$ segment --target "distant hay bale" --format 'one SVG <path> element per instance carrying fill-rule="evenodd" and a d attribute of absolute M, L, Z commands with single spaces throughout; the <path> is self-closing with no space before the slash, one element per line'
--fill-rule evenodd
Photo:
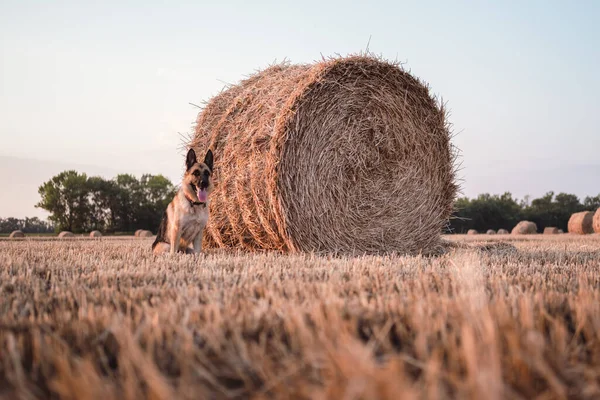
<path fill-rule="evenodd" d="M 478 233 L 478 231 L 474 229 L 470 229 L 467 231 L 467 235 L 477 235 Z"/>
<path fill-rule="evenodd" d="M 440 245 L 440 235 L 452 212 L 456 191 L 454 162 L 456 153 L 450 142 L 450 134 L 443 107 L 431 96 L 427 87 L 396 64 L 365 56 L 353 56 L 324 61 L 309 65 L 275 65 L 254 75 L 214 97 L 199 114 L 191 147 L 202 156 L 210 147 L 214 154 L 215 192 L 211 195 L 210 216 L 204 239 L 204 247 L 280 250 L 286 252 L 306 251 L 344 253 L 378 253 L 383 252 L 426 253 Z"/>
<path fill-rule="evenodd" d="M 588 211 L 582 211 L 584 212 L 573 213 L 568 222 L 568 232 L 575 234 L 590 234 L 594 232 L 594 225 L 593 227 L 594 219 L 594 212 Z"/>
<path fill-rule="evenodd" d="M 76 236 L 71 232 L 67 231 L 63 231 L 59 233 L 58 237 L 61 238 L 72 238 Z"/>
<path fill-rule="evenodd" d="M 9 238 L 24 238 L 25 236 L 25 235 L 22 231 L 18 230 L 14 230 L 16 231 L 11 232 L 9 236 Z"/>
<path fill-rule="evenodd" d="M 512 229 L 511 234 L 515 235 L 526 234 L 536 234 L 537 232 L 537 226 L 534 222 L 528 221 L 521 221 Z"/>
<path fill-rule="evenodd" d="M 495 235 L 496 233 L 496 231 L 492 229 L 488 229 L 486 233 L 488 235 Z"/>
<path fill-rule="evenodd" d="M 600 235 L 600 207 L 595 213 L 593 220 L 593 228 L 595 233 L 599 233 Z"/>
<path fill-rule="evenodd" d="M 139 237 L 146 238 L 154 236 L 152 232 L 148 230 L 141 230 L 138 235 Z"/>
<path fill-rule="evenodd" d="M 559 229 L 555 227 L 545 227 L 543 233 L 545 235 L 557 234 L 559 233 Z"/>
<path fill-rule="evenodd" d="M 135 237 L 139 237 L 141 232 L 143 231 L 143 229 L 139 229 L 135 231 L 134 235 Z"/>
<path fill-rule="evenodd" d="M 509 231 L 505 229 L 499 229 L 497 232 L 498 235 L 505 235 L 509 234 Z"/>
<path fill-rule="evenodd" d="M 90 238 L 97 238 L 102 237 L 102 233 L 100 231 L 96 230 L 91 232 L 90 233 Z"/>
<path fill-rule="evenodd" d="M 558 229 L 558 233 L 557 231 L 558 234 L 562 234 L 565 232 L 561 229 Z"/>

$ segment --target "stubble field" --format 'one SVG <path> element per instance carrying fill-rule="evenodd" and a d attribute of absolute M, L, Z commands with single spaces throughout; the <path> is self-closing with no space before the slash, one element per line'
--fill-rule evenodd
<path fill-rule="evenodd" d="M 390 257 L 331 258 L 311 255 L 235 254 L 214 250 L 196 260 L 192 256 L 153 257 L 149 250 L 151 239 L 49 240 L 0 240 L 0 399 L 197 399 L 201 398 L 398 399 L 442 398 L 483 399 L 587 399 L 600 398 L 600 236 L 538 235 L 520 237 L 452 236 L 446 254 L 436 257 Z"/>

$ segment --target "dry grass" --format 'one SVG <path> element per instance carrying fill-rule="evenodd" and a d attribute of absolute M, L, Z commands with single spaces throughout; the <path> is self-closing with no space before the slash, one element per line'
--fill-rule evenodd
<path fill-rule="evenodd" d="M 218 183 L 211 197 L 210 217 L 205 234 L 205 247 L 294 251 L 315 251 L 332 254 L 390 253 L 416 254 L 438 250 L 440 234 L 452 212 L 456 189 L 454 165 L 456 153 L 450 142 L 450 133 L 443 106 L 431 95 L 427 86 L 397 64 L 366 55 L 324 60 L 311 65 L 274 65 L 229 88 L 212 99 L 199 114 L 191 146 L 201 155 L 210 147 L 215 155 L 215 179 Z"/>
<path fill-rule="evenodd" d="M 588 399 L 600 397 L 600 237 L 563 235 L 518 237 L 454 236 L 446 254 L 436 258 L 412 257 L 379 257 L 335 258 L 306 255 L 232 254 L 215 251 L 198 259 L 182 255 L 153 258 L 149 239 L 0 240 L 0 398 L 5 399 L 170 399 L 223 398 L 384 399 L 407 398 L 564 399 Z"/>

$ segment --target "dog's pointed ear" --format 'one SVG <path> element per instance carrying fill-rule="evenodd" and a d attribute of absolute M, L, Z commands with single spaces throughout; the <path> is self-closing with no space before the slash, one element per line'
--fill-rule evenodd
<path fill-rule="evenodd" d="M 197 161 L 197 159 L 195 151 L 191 148 L 190 148 L 187 154 L 186 159 L 186 170 L 189 170 Z"/>
<path fill-rule="evenodd" d="M 211 150 L 209 149 L 206 154 L 205 156 L 204 163 L 209 168 L 212 173 L 213 169 L 213 154 Z"/>

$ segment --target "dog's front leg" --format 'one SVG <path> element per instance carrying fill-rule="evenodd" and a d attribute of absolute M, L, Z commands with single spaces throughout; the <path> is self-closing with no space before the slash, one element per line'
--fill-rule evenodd
<path fill-rule="evenodd" d="M 170 243 L 170 252 L 171 254 L 175 254 L 178 250 L 180 246 L 181 238 L 181 231 L 180 227 L 178 223 L 176 223 L 173 228 L 171 232 Z"/>
<path fill-rule="evenodd" d="M 193 244 L 194 249 L 194 253 L 195 255 L 199 255 L 202 251 L 202 230 L 195 238 Z"/>

